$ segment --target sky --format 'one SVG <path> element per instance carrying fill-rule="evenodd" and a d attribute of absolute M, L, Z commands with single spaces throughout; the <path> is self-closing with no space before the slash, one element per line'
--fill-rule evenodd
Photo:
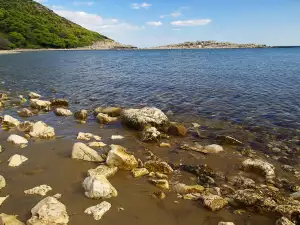
<path fill-rule="evenodd" d="M 144 0 L 42 0 L 35 0 L 51 9 L 56 13 L 86 28 L 103 34 L 114 40 L 124 44 L 130 44 L 139 47 L 148 47 L 179 43 L 187 41 L 197 41 L 205 40 L 228 41 L 238 43 L 252 43 L 272 45 L 300 45 L 300 0 Z"/>

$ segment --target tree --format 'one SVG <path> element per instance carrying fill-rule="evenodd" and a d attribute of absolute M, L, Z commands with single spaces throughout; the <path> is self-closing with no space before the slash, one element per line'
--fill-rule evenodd
<path fill-rule="evenodd" d="M 9 41 L 16 45 L 18 47 L 23 47 L 25 43 L 25 39 L 22 34 L 21 34 L 17 32 L 10 32 L 9 35 Z"/>

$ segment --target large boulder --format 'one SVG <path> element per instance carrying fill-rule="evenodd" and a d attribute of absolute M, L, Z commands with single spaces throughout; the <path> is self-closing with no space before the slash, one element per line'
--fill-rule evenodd
<path fill-rule="evenodd" d="M 18 135 L 13 134 L 9 136 L 7 140 L 10 143 L 17 145 L 26 145 L 28 144 L 28 140 L 23 137 L 22 137 Z"/>
<path fill-rule="evenodd" d="M 159 140 L 161 136 L 161 133 L 154 127 L 148 127 L 144 129 L 141 135 L 141 140 L 144 142 L 155 142 Z"/>
<path fill-rule="evenodd" d="M 100 176 L 90 176 L 86 178 L 85 179 L 83 182 L 83 187 L 85 190 L 85 196 L 89 197 L 87 198 L 98 199 L 115 197 L 118 195 L 117 191 L 111 184 L 107 179 L 105 176 Z"/>
<path fill-rule="evenodd" d="M 2 123 L 3 126 L 12 127 L 17 127 L 20 123 L 20 121 L 13 117 L 9 115 L 4 115 Z"/>
<path fill-rule="evenodd" d="M 72 116 L 73 114 L 69 109 L 61 108 L 56 108 L 54 111 L 54 113 L 58 116 Z"/>
<path fill-rule="evenodd" d="M 69 101 L 66 99 L 52 99 L 51 102 L 51 106 L 61 106 L 68 107 L 69 105 Z"/>
<path fill-rule="evenodd" d="M 45 123 L 41 121 L 37 121 L 39 122 L 34 123 L 30 131 L 29 135 L 34 138 L 37 138 L 46 139 L 55 137 L 55 132 L 53 127 L 49 126 Z"/>
<path fill-rule="evenodd" d="M 46 197 L 46 198 L 40 201 L 37 205 L 33 207 L 31 211 L 32 217 L 27 221 L 27 225 L 64 225 L 68 224 L 69 220 L 69 217 L 67 213 L 65 205 L 58 201 L 56 198 L 52 197 Z"/>
<path fill-rule="evenodd" d="M 77 159 L 94 162 L 101 162 L 105 161 L 102 157 L 102 156 L 98 154 L 98 152 L 84 144 L 85 143 L 78 142 L 73 145 L 72 153 L 72 157 L 73 159 Z"/>
<path fill-rule="evenodd" d="M 121 108 L 117 107 L 99 107 L 94 110 L 96 115 L 98 115 L 100 113 L 107 114 L 109 116 L 113 117 L 117 117 L 121 115 Z"/>
<path fill-rule="evenodd" d="M 1 213 L 0 216 L 0 225 L 25 225 L 24 223 L 18 220 L 16 215 L 8 215 L 4 213 Z"/>
<path fill-rule="evenodd" d="M 102 113 L 98 113 L 97 118 L 97 119 L 100 124 L 104 124 L 113 122 L 117 121 L 118 118 L 116 117 L 111 117 L 106 114 Z"/>
<path fill-rule="evenodd" d="M 84 211 L 86 214 L 93 215 L 93 218 L 96 220 L 100 220 L 105 213 L 110 210 L 111 206 L 111 204 L 105 201 L 103 201 L 103 202 L 99 204 L 88 208 Z"/>
<path fill-rule="evenodd" d="M 110 177 L 114 175 L 115 175 L 115 174 L 118 170 L 118 168 L 116 167 L 110 167 L 106 165 L 101 165 L 99 166 L 94 169 L 92 169 L 88 170 L 88 176 L 97 176 L 102 175 L 100 176 Z"/>
<path fill-rule="evenodd" d="M 161 161 L 153 160 L 149 160 L 151 161 L 147 161 L 144 165 L 146 169 L 147 168 L 149 171 L 153 172 L 157 172 L 165 174 L 170 174 L 174 171 L 173 170 L 169 164 L 165 162 Z"/>
<path fill-rule="evenodd" d="M 49 111 L 51 110 L 51 102 L 43 100 L 35 99 L 31 99 L 30 102 L 30 106 L 35 109 Z"/>
<path fill-rule="evenodd" d="M 137 167 L 138 165 L 138 163 L 135 157 L 131 154 L 127 152 L 127 149 L 119 145 L 112 145 L 114 144 L 110 145 L 111 149 L 108 154 L 106 161 L 106 164 L 110 166 L 114 166 L 124 170 L 131 170 Z"/>
<path fill-rule="evenodd" d="M 272 181 L 275 177 L 275 167 L 271 164 L 265 161 L 257 159 L 248 159 L 244 161 L 243 161 L 242 165 L 245 170 L 254 171 L 254 172 L 259 171 L 264 175 L 267 181 Z"/>
<path fill-rule="evenodd" d="M 168 117 L 160 110 L 156 108 L 152 107 L 145 107 L 141 109 L 129 109 L 123 110 L 121 115 L 122 119 L 122 121 L 128 125 L 137 129 L 142 129 L 147 126 L 152 126 L 158 128 L 165 126 L 168 122 Z"/>
<path fill-rule="evenodd" d="M 30 92 L 28 96 L 29 96 L 30 99 L 37 99 L 41 98 L 41 95 L 37 93 L 33 92 Z"/>

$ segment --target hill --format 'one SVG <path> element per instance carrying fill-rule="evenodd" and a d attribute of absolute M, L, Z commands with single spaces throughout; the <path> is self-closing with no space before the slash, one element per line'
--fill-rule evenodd
<path fill-rule="evenodd" d="M 27 48 L 74 48 L 88 46 L 92 45 L 96 42 L 107 41 L 111 42 L 112 40 L 98 33 L 90 31 L 56 14 L 51 10 L 44 6 L 32 0 L 0 0 L 0 49 Z"/>
<path fill-rule="evenodd" d="M 240 44 L 228 42 L 205 41 L 204 41 L 198 41 L 194 42 L 186 42 L 178 44 L 169 45 L 156 47 L 150 48 L 153 49 L 209 49 L 228 48 L 265 48 L 269 47 L 267 45 L 259 44 Z"/>

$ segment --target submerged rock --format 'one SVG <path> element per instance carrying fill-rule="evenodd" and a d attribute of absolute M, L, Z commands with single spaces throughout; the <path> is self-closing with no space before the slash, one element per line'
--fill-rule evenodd
<path fill-rule="evenodd" d="M 88 161 L 97 162 L 101 162 L 105 161 L 102 157 L 102 156 L 98 154 L 98 152 L 84 144 L 85 143 L 78 142 L 73 145 L 72 154 L 71 158 L 72 157 L 74 159 L 78 159 Z"/>
<path fill-rule="evenodd" d="M 30 102 L 30 106 L 35 109 L 49 111 L 51 110 L 51 103 L 48 101 L 41 100 L 37 99 L 31 99 Z"/>
<path fill-rule="evenodd" d="M 108 154 L 106 161 L 106 164 L 109 166 L 114 166 L 124 170 L 131 170 L 137 167 L 138 165 L 138 163 L 134 156 L 134 155 L 128 153 L 126 148 L 123 147 L 119 145 L 112 145 L 114 144 L 110 145 L 111 149 Z"/>
<path fill-rule="evenodd" d="M 41 121 L 37 121 L 39 122 L 34 123 L 30 131 L 29 135 L 34 138 L 48 139 L 51 138 L 55 137 L 55 132 L 53 127 L 49 126 L 45 123 Z"/>
<path fill-rule="evenodd" d="M 133 177 L 137 178 L 145 175 L 149 174 L 149 171 L 145 168 L 135 168 L 131 170 Z"/>
<path fill-rule="evenodd" d="M 27 225 L 58 225 L 67 225 L 69 221 L 69 217 L 67 213 L 65 205 L 58 201 L 56 198 L 52 197 L 46 197 L 33 207 L 31 211 L 32 217 L 27 221 Z"/>
<path fill-rule="evenodd" d="M 141 109 L 129 109 L 123 110 L 121 115 L 122 117 L 122 121 L 128 125 L 137 129 L 142 129 L 147 126 L 151 126 L 159 128 L 164 126 L 168 123 L 168 119 L 166 115 L 160 110 L 156 108 L 152 107 L 145 107 Z"/>
<path fill-rule="evenodd" d="M 117 121 L 118 118 L 116 117 L 111 117 L 106 114 L 102 113 L 98 113 L 97 118 L 97 119 L 100 124 L 104 124 L 113 122 Z"/>
<path fill-rule="evenodd" d="M 42 96 L 41 95 L 34 92 L 30 92 L 28 95 L 30 99 L 38 99 Z"/>
<path fill-rule="evenodd" d="M 172 144 L 163 142 L 159 144 L 160 147 L 164 147 L 171 148 L 171 145 Z"/>
<path fill-rule="evenodd" d="M 89 197 L 87 198 L 98 199 L 115 197 L 118 195 L 117 191 L 110 183 L 106 178 L 105 176 L 88 176 L 83 182 L 83 187 L 85 190 L 85 196 Z"/>
<path fill-rule="evenodd" d="M 96 220 L 100 220 L 105 213 L 110 210 L 111 206 L 111 204 L 105 201 L 103 201 L 103 202 L 99 204 L 88 208 L 84 211 L 86 214 L 93 215 L 93 218 Z"/>
<path fill-rule="evenodd" d="M 30 117 L 35 115 L 35 114 L 32 110 L 25 108 L 21 109 L 19 112 L 18 110 L 18 115 L 21 117 Z"/>
<path fill-rule="evenodd" d="M 61 108 L 56 108 L 54 111 L 57 116 L 72 116 L 73 114 L 69 109 Z"/>
<path fill-rule="evenodd" d="M 117 107 L 99 107 L 95 109 L 95 114 L 98 115 L 100 113 L 107 114 L 109 116 L 113 117 L 117 117 L 121 115 L 121 110 L 122 112 L 121 108 Z"/>
<path fill-rule="evenodd" d="M 257 171 L 257 170 L 264 174 L 265 177 L 267 181 L 270 181 L 274 179 L 275 177 L 275 167 L 271 164 L 267 162 L 261 160 L 255 159 L 246 159 L 242 164 L 243 168 L 246 170 L 253 170 Z"/>
<path fill-rule="evenodd" d="M 4 213 L 1 213 L 0 216 L 0 225 L 25 225 L 25 224 L 17 219 L 17 215 L 8 215 Z"/>
<path fill-rule="evenodd" d="M 187 185 L 182 183 L 178 183 L 174 185 L 174 188 L 173 186 L 175 192 L 182 195 L 186 194 L 195 193 L 201 193 L 203 192 L 205 188 L 203 186 L 199 185 Z"/>
<path fill-rule="evenodd" d="M 88 116 L 88 111 L 86 110 L 81 110 L 77 112 L 75 112 L 74 117 L 78 120 L 87 120 Z"/>
<path fill-rule="evenodd" d="M 24 132 L 30 132 L 30 131 L 32 128 L 34 124 L 34 123 L 29 121 L 25 121 L 21 123 L 20 123 L 17 128 L 19 131 Z"/>
<path fill-rule="evenodd" d="M 101 142 L 89 142 L 88 145 L 90 147 L 104 147 L 107 145 L 105 143 Z"/>
<path fill-rule="evenodd" d="M 118 168 L 116 167 L 110 167 L 106 165 L 101 165 L 99 166 L 94 169 L 92 169 L 88 170 L 88 176 L 103 176 L 107 178 L 107 177 L 111 177 L 111 176 L 115 175 L 115 174 L 118 170 Z"/>
<path fill-rule="evenodd" d="M 50 186 L 46 185 L 41 185 L 36 187 L 35 187 L 24 191 L 25 194 L 31 194 L 29 195 L 37 194 L 35 195 L 45 196 L 47 193 L 48 192 L 52 190 L 52 188 Z"/>
<path fill-rule="evenodd" d="M 146 169 L 147 168 L 149 171 L 154 172 L 159 172 L 165 174 L 169 174 L 173 173 L 173 169 L 171 167 L 168 163 L 162 161 L 150 160 L 151 161 L 147 161 L 144 165 Z"/>
<path fill-rule="evenodd" d="M 118 135 L 112 135 L 111 138 L 113 140 L 119 140 L 124 139 L 124 136 Z"/>
<path fill-rule="evenodd" d="M 9 136 L 7 140 L 10 143 L 21 146 L 22 144 L 22 146 L 26 146 L 28 144 L 28 140 L 23 137 L 22 137 L 18 135 L 13 134 Z"/>
<path fill-rule="evenodd" d="M 149 175 L 149 177 L 155 177 L 161 179 L 168 179 L 168 175 L 162 174 L 164 173 L 156 172 L 150 172 Z"/>
<path fill-rule="evenodd" d="M 77 138 L 77 140 L 89 140 L 93 138 L 98 141 L 102 139 L 102 138 L 98 136 L 91 133 L 87 133 L 79 132 Z"/>
<path fill-rule="evenodd" d="M 66 99 L 52 99 L 51 102 L 51 106 L 61 106 L 68 107 L 69 105 L 69 101 Z"/>
<path fill-rule="evenodd" d="M 218 225 L 236 225 L 232 222 L 222 222 L 224 221 L 220 222 L 219 221 Z"/>
<path fill-rule="evenodd" d="M 204 147 L 204 150 L 208 153 L 219 153 L 223 151 L 224 151 L 223 147 L 219 145 L 215 144 L 211 144 L 213 145 L 208 145 Z"/>
<path fill-rule="evenodd" d="M 145 128 L 142 132 L 141 136 L 141 140 L 145 142 L 150 142 L 154 141 L 155 142 L 159 140 L 160 139 L 161 133 L 154 127 L 147 127 L 149 128 Z"/>
<path fill-rule="evenodd" d="M 0 176 L 0 190 L 6 186 L 6 182 L 5 178 L 1 175 Z"/>
<path fill-rule="evenodd" d="M 169 185 L 169 182 L 167 180 L 163 179 L 149 179 L 149 182 L 155 185 L 160 188 L 167 190 L 171 189 L 170 188 Z"/>
<path fill-rule="evenodd" d="M 176 123 L 171 123 L 168 129 L 168 134 L 176 136 L 186 136 L 187 132 L 187 131 L 186 127 L 182 124 Z"/>
<path fill-rule="evenodd" d="M 244 144 L 240 141 L 230 136 L 222 135 L 218 135 L 217 138 L 222 144 L 237 145 L 241 145 Z"/>
<path fill-rule="evenodd" d="M 161 200 L 165 199 L 166 198 L 166 194 L 165 193 L 161 191 L 159 191 L 151 193 L 152 196 Z"/>
<path fill-rule="evenodd" d="M 5 93 L 0 93 L 0 100 L 4 100 L 4 101 L 8 99 L 8 95 Z"/>
<path fill-rule="evenodd" d="M 204 148 L 202 145 L 196 143 L 192 146 L 187 144 L 183 144 L 179 147 L 182 149 L 188 151 L 193 151 L 202 153 L 206 154 L 208 153 Z"/>
<path fill-rule="evenodd" d="M 205 207 L 206 207 L 212 211 L 216 211 L 221 209 L 228 205 L 228 201 L 225 199 L 217 195 L 209 194 L 202 194 L 199 199 Z"/>
<path fill-rule="evenodd" d="M 28 160 L 28 158 L 25 158 L 27 157 L 20 155 L 16 154 L 14 155 L 8 160 L 9 164 L 7 164 L 11 167 L 16 167 L 20 165 L 24 162 Z"/>
<path fill-rule="evenodd" d="M 282 217 L 276 221 L 275 225 L 296 225 L 294 223 L 289 220 L 289 219 L 285 217 Z"/>
<path fill-rule="evenodd" d="M 20 123 L 20 121 L 13 117 L 9 115 L 4 115 L 2 123 L 3 126 L 12 127 L 17 127 Z"/>

